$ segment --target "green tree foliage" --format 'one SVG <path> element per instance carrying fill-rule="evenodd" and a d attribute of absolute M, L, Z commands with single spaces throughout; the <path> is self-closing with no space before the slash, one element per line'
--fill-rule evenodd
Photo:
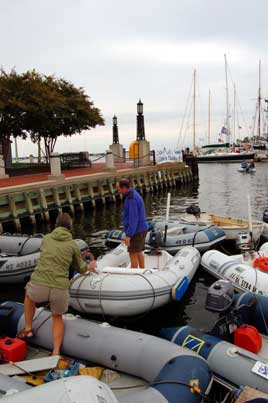
<path fill-rule="evenodd" d="M 98 125 L 104 125 L 104 121 L 99 109 L 95 107 L 93 103 L 85 93 L 82 87 L 78 88 L 68 81 L 51 76 L 42 75 L 33 70 L 20 75 L 13 71 L 9 74 L 2 70 L 0 76 L 0 140 L 3 144 L 9 140 L 11 136 L 25 138 L 29 135 L 33 142 L 44 140 L 46 156 L 48 157 L 53 151 L 57 140 L 59 136 L 70 136 L 95 127 Z"/>

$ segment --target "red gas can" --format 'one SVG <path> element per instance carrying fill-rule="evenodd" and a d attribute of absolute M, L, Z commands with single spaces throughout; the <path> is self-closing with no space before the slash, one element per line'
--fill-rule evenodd
<path fill-rule="evenodd" d="M 25 360 L 27 351 L 26 346 L 26 342 L 18 338 L 14 338 L 4 337 L 5 338 L 0 338 L 0 361 L 21 361 Z"/>
<path fill-rule="evenodd" d="M 234 335 L 234 344 L 251 352 L 257 354 L 260 350 L 262 346 L 262 340 L 261 336 L 258 331 L 254 326 L 244 324 L 235 330 Z"/>

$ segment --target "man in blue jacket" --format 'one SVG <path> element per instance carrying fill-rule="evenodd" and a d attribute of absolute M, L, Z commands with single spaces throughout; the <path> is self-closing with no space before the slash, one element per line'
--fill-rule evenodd
<path fill-rule="evenodd" d="M 126 235 L 125 239 L 125 243 L 128 248 L 129 256 L 130 254 L 131 266 L 133 268 L 144 268 L 144 257 L 142 252 L 144 248 L 145 244 L 145 238 L 148 230 L 148 226 L 146 217 L 146 213 L 143 199 L 137 191 L 131 187 L 130 180 L 123 178 L 117 184 L 117 191 L 124 195 L 125 201 L 124 200 L 123 220 L 124 230 Z"/>

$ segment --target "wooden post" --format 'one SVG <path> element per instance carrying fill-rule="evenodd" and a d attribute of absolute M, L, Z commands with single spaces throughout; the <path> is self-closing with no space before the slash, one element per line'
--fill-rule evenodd
<path fill-rule="evenodd" d="M 105 197 L 103 185 L 100 179 L 98 182 L 98 190 L 99 194 L 101 197 L 102 204 L 105 205 Z"/>
<path fill-rule="evenodd" d="M 44 189 L 40 189 L 39 191 L 39 195 L 40 205 L 42 209 L 42 213 L 44 221 L 49 221 L 49 216 L 48 207 L 45 194 Z"/>
<path fill-rule="evenodd" d="M 79 203 L 78 204 L 80 208 L 83 212 L 84 209 L 84 206 L 83 206 L 81 194 L 80 190 L 79 185 L 75 185 L 75 196 Z"/>
<path fill-rule="evenodd" d="M 108 186 L 110 194 L 110 197 L 111 201 L 115 202 L 116 200 L 114 193 L 113 183 L 111 179 L 107 179 Z"/>
<path fill-rule="evenodd" d="M 16 227 L 16 230 L 20 232 L 21 230 L 21 225 L 20 221 L 18 217 L 16 206 L 15 200 L 14 200 L 13 196 L 8 195 L 9 204 L 9 208 L 11 212 L 13 219 L 14 222 Z"/>
<path fill-rule="evenodd" d="M 94 190 L 92 185 L 89 181 L 88 184 L 88 193 L 91 199 L 92 208 L 93 207 L 97 206 L 96 205 L 95 198 Z"/>
<path fill-rule="evenodd" d="M 62 211 L 61 202 L 59 197 L 58 190 L 55 188 L 53 188 L 53 196 L 54 202 L 56 206 L 59 213 L 63 212 Z"/>
<path fill-rule="evenodd" d="M 66 185 L 65 190 L 66 199 L 67 201 L 71 212 L 74 213 L 73 198 L 72 200 L 71 190 L 69 186 L 67 186 Z"/>
<path fill-rule="evenodd" d="M 34 213 L 32 202 L 31 198 L 30 197 L 29 193 L 25 192 L 24 191 L 24 196 L 27 210 L 29 214 L 29 219 L 30 217 L 31 224 L 35 225 L 36 223 L 36 219 Z"/>

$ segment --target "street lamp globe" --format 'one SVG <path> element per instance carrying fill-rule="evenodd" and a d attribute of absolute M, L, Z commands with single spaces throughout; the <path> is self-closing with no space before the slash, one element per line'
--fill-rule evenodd
<path fill-rule="evenodd" d="M 139 114 L 143 114 L 143 104 L 140 99 L 139 102 L 137 104 L 137 113 Z"/>
<path fill-rule="evenodd" d="M 117 118 L 115 114 L 113 117 L 113 125 L 115 125 L 116 127 L 117 123 Z"/>

